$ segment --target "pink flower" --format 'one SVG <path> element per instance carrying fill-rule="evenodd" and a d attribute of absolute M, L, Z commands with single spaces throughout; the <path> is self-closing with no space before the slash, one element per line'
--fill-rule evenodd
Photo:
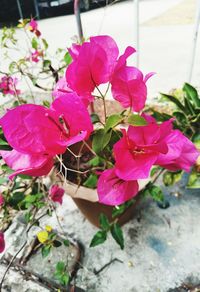
<path fill-rule="evenodd" d="M 0 207 L 3 206 L 5 201 L 3 196 L 0 192 Z"/>
<path fill-rule="evenodd" d="M 43 55 L 43 52 L 42 51 L 34 50 L 35 51 L 31 52 L 31 56 L 26 58 L 28 59 L 26 60 L 31 61 L 35 63 L 38 63 Z"/>
<path fill-rule="evenodd" d="M 62 94 L 63 93 L 74 93 L 72 89 L 70 88 L 69 87 L 66 81 L 65 77 L 62 77 L 56 84 L 55 88 L 54 89 L 52 95 L 56 98 L 60 97 Z M 90 104 L 89 103 L 93 101 L 94 99 L 94 97 L 90 94 L 88 95 L 79 95 L 80 98 L 86 107 Z"/>
<path fill-rule="evenodd" d="M 5 248 L 5 244 L 4 235 L 1 231 L 0 233 L 0 253 L 2 253 L 3 252 Z"/>
<path fill-rule="evenodd" d="M 200 153 L 196 148 L 194 144 L 178 130 L 174 130 L 167 136 L 165 140 L 168 146 L 168 152 L 165 154 L 160 154 L 156 160 L 156 164 L 162 166 L 171 171 L 175 171 L 183 169 L 187 172 L 191 171 L 191 167 L 195 164 Z"/>
<path fill-rule="evenodd" d="M 64 153 L 67 147 L 73 144 L 88 138 L 93 129 L 89 114 L 78 96 L 73 93 L 68 94 L 63 94 L 53 102 L 50 109 L 44 107 L 44 106 L 29 104 L 19 106 L 7 112 L 0 120 L 0 126 L 1 124 L 5 136 L 8 142 L 12 147 L 13 151 L 1 151 L 0 153 L 8 165 L 15 171 L 9 178 L 13 178 L 15 175 L 24 173 L 33 176 L 39 176 L 48 174 L 53 165 L 53 158 L 55 155 Z"/>
<path fill-rule="evenodd" d="M 54 202 L 58 202 L 61 206 L 63 202 L 64 189 L 60 187 L 57 185 L 52 185 L 49 192 L 50 199 Z"/>
<path fill-rule="evenodd" d="M 165 140 L 166 136 L 170 133 L 172 128 L 171 121 L 167 121 L 160 125 L 154 124 L 149 124 L 145 126 L 129 126 L 128 130 L 123 130 L 123 136 L 114 146 L 114 154 L 116 162 L 115 166 L 116 168 L 116 175 L 124 180 L 134 180 L 146 178 L 149 176 L 150 169 L 156 161 L 158 157 L 161 153 L 166 154 L 168 150 L 167 142 Z"/>
<path fill-rule="evenodd" d="M 107 36 L 98 36 L 90 38 L 90 42 L 85 42 L 80 48 L 79 46 L 73 47 L 70 51 L 74 60 L 68 67 L 66 72 L 66 76 L 67 82 L 72 90 L 76 91 L 80 95 L 89 95 L 94 91 L 95 87 L 103 83 L 107 83 L 110 79 L 113 72 L 114 68 L 119 52 L 118 48 L 115 42 L 111 37 Z"/>
<path fill-rule="evenodd" d="M 189 172 L 191 168 L 195 163 L 200 153 L 192 142 L 178 130 L 175 130 L 171 129 L 171 130 L 165 138 L 165 142 L 167 143 L 168 148 L 168 152 L 165 154 L 159 154 L 158 158 L 155 163 L 166 168 L 170 170 L 171 171 L 175 171 L 183 169 L 187 172 Z M 142 115 L 146 120 L 149 124 L 156 124 L 156 120 L 152 117 L 144 113 Z M 173 121 L 173 119 L 171 119 L 168 123 Z M 168 122 L 165 122 L 166 126 Z M 165 131 L 165 129 L 162 130 Z"/>
<path fill-rule="evenodd" d="M 134 48 L 128 47 L 123 55 L 119 59 L 115 68 L 112 78 L 111 82 L 111 86 L 113 96 L 116 100 L 120 102 L 123 107 L 126 108 L 131 107 L 132 111 L 139 112 L 144 108 L 147 96 L 147 92 L 146 81 L 155 73 L 149 73 L 144 78 L 142 72 L 138 69 L 134 67 L 130 67 L 126 65 L 126 60 L 129 56 L 135 52 Z"/>
<path fill-rule="evenodd" d="M 0 83 L 0 90 L 4 95 L 8 94 L 15 95 L 19 95 L 21 93 L 19 89 L 16 88 L 18 81 L 18 79 L 17 78 L 13 78 L 10 76 L 3 76 L 2 78 L 1 76 Z"/>
<path fill-rule="evenodd" d="M 91 119 L 87 110 L 80 98 L 75 92 L 71 93 L 68 93 L 60 92 L 60 96 L 54 100 L 54 101 L 51 106 L 51 109 L 55 111 L 60 117 L 62 117 L 66 127 L 68 128 L 68 135 L 69 137 L 67 142 L 67 146 L 69 146 L 75 143 L 88 138 L 93 130 L 93 126 L 91 120 Z"/>
<path fill-rule="evenodd" d="M 41 34 L 41 33 L 38 29 L 38 23 L 32 18 L 30 22 L 29 23 L 28 29 L 32 32 L 36 34 L 35 35 L 39 37 Z"/>
<path fill-rule="evenodd" d="M 0 154 L 8 166 L 15 171 L 8 178 L 13 179 L 16 175 L 21 174 L 23 174 L 31 176 L 41 176 L 46 175 L 49 173 L 53 166 L 53 158 L 54 157 L 43 154 L 27 154 L 21 153 L 15 150 L 11 150 L 13 151 L 0 151 Z"/>
<path fill-rule="evenodd" d="M 113 169 L 109 169 L 104 171 L 101 175 L 98 181 L 97 191 L 98 193 L 99 198 L 99 202 L 108 205 L 119 205 L 129 200 L 138 194 L 138 184 L 137 180 L 126 181 L 121 179 L 116 175 L 114 167 Z"/>

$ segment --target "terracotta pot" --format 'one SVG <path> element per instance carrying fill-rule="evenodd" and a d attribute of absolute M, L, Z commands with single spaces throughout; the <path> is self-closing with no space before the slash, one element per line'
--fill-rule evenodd
<path fill-rule="evenodd" d="M 71 197 L 79 209 L 89 222 L 93 224 L 94 226 L 99 227 L 99 215 L 103 212 L 108 218 L 110 222 L 112 219 L 112 213 L 113 207 L 111 206 L 105 205 L 98 202 L 98 197 L 96 189 L 90 189 L 86 187 L 76 185 L 70 182 L 65 180 L 61 174 L 56 174 L 55 170 L 51 175 L 51 180 L 55 183 L 60 184 L 64 189 L 67 195 Z M 135 196 L 135 202 L 129 207 L 127 209 L 123 214 L 118 216 L 118 222 L 121 226 L 126 223 L 133 218 L 135 213 L 135 209 L 138 204 L 140 200 L 140 196 Z M 139 181 L 140 189 L 142 189 L 149 181 L 149 179 Z"/>

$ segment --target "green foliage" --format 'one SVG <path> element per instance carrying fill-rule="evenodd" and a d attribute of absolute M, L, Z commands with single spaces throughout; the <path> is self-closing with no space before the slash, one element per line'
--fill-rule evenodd
<path fill-rule="evenodd" d="M 124 213 L 126 209 L 130 207 L 130 206 L 136 202 L 134 201 L 136 200 L 132 199 L 128 201 L 123 204 L 119 205 L 120 206 L 115 206 L 112 211 L 112 218 L 115 218 Z"/>
<path fill-rule="evenodd" d="M 72 61 L 72 58 L 70 54 L 68 53 L 70 52 L 66 52 L 66 54 L 64 56 L 64 62 L 67 64 L 65 65 L 69 65 Z"/>
<path fill-rule="evenodd" d="M 32 46 L 33 49 L 37 50 L 39 45 L 38 43 L 38 39 L 35 37 L 33 37 L 31 42 Z"/>
<path fill-rule="evenodd" d="M 114 114 L 112 115 L 111 115 L 107 118 L 104 130 L 106 131 L 104 132 L 108 132 L 111 129 L 115 128 L 116 126 L 122 122 L 123 118 L 120 114 Z"/>
<path fill-rule="evenodd" d="M 101 213 L 99 217 L 99 222 L 101 230 L 100 230 L 96 233 L 92 239 L 91 244 L 90 242 L 90 247 L 94 247 L 103 243 L 106 241 L 109 232 L 110 232 L 113 238 L 120 247 L 122 250 L 124 247 L 124 239 L 122 230 L 118 223 L 116 221 L 110 222 L 109 221 L 109 220 L 105 214 Z"/>
<path fill-rule="evenodd" d="M 65 286 L 69 283 L 70 277 L 68 272 L 67 271 L 66 266 L 64 262 L 61 261 L 57 263 L 56 268 L 54 275 L 57 280 L 58 280 L 61 285 Z"/>
<path fill-rule="evenodd" d="M 99 230 L 94 236 L 91 241 L 90 246 L 90 247 L 94 247 L 101 244 L 105 242 L 107 238 L 107 232 L 104 230 Z"/>
<path fill-rule="evenodd" d="M 108 231 L 110 228 L 110 224 L 108 219 L 106 215 L 102 213 L 101 212 L 99 219 L 100 226 L 102 230 Z"/>
<path fill-rule="evenodd" d="M 190 174 L 189 177 L 187 185 L 187 188 L 193 189 L 200 188 L 200 173 L 195 171 L 194 169 Z"/>
<path fill-rule="evenodd" d="M 124 239 L 122 230 L 118 223 L 114 223 L 111 227 L 111 232 L 112 236 L 117 243 L 118 245 L 119 243 L 120 248 L 123 249 L 124 249 Z"/>
<path fill-rule="evenodd" d="M 145 119 L 139 115 L 137 114 L 131 114 L 128 118 L 128 122 L 130 125 L 137 126 L 143 126 L 147 125 L 147 123 Z"/>
<path fill-rule="evenodd" d="M 45 245 L 43 246 L 41 251 L 42 255 L 43 258 L 47 257 L 50 253 L 52 246 L 50 245 Z"/>
<path fill-rule="evenodd" d="M 93 174 L 90 174 L 88 178 L 84 183 L 83 185 L 86 187 L 94 189 L 95 187 L 96 189 L 98 178 L 96 174 L 92 173 Z"/>
<path fill-rule="evenodd" d="M 163 176 L 163 181 L 165 185 L 165 186 L 169 186 L 174 184 L 178 182 L 182 177 L 183 171 L 179 171 L 175 172 L 166 171 Z"/>
<path fill-rule="evenodd" d="M 148 186 L 148 188 L 146 190 L 146 194 L 149 194 L 156 202 L 160 202 L 164 201 L 164 195 L 162 189 L 158 186 L 154 185 L 150 183 Z"/>
<path fill-rule="evenodd" d="M 100 122 L 100 118 L 99 118 L 98 114 L 94 113 L 93 112 L 90 116 L 93 124 Z"/>
<path fill-rule="evenodd" d="M 107 132 L 103 129 L 99 129 L 94 133 L 92 143 L 92 149 L 98 154 L 100 154 L 103 150 L 108 144 L 111 138 L 112 132 L 112 131 Z"/>

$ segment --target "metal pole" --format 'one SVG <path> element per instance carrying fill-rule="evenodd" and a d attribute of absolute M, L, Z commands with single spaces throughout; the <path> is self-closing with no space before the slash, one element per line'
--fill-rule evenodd
<path fill-rule="evenodd" d="M 38 1 L 36 0 L 34 0 L 34 3 L 36 15 L 37 19 L 40 19 L 40 14 L 38 5 Z"/>
<path fill-rule="evenodd" d="M 18 11 L 19 13 L 20 19 L 23 19 L 23 13 L 22 12 L 20 0 L 17 0 Z"/>
<path fill-rule="evenodd" d="M 200 21 L 200 0 L 197 0 L 196 7 L 197 7 L 196 14 L 195 22 L 194 27 L 193 39 L 193 43 L 192 47 L 190 63 L 189 70 L 188 78 L 188 82 L 191 83 L 193 70 L 194 66 L 195 57 L 197 41 L 198 37 L 198 33 Z"/>
<path fill-rule="evenodd" d="M 136 60 L 136 66 L 139 66 L 139 0 L 134 0 L 134 47 L 135 47 L 137 51 Z"/>
<path fill-rule="evenodd" d="M 79 0 L 74 0 L 74 12 L 76 19 L 77 26 L 78 30 L 78 34 L 79 40 L 82 44 L 83 38 L 83 32 L 81 18 L 80 13 Z"/>

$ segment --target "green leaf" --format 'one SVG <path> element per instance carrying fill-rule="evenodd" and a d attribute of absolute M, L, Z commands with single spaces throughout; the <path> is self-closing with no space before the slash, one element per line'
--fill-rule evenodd
<path fill-rule="evenodd" d="M 171 117 L 172 119 L 172 116 L 165 113 L 160 113 L 152 108 L 149 109 L 152 110 L 153 114 L 153 116 L 157 121 L 162 122 L 170 119 Z"/>
<path fill-rule="evenodd" d="M 153 177 L 157 172 L 158 174 L 158 170 L 159 172 L 162 168 L 159 166 L 155 166 L 151 169 L 150 176 L 151 177 Z"/>
<path fill-rule="evenodd" d="M 99 117 L 96 113 L 92 113 L 90 116 L 93 124 L 100 122 L 100 118 Z"/>
<path fill-rule="evenodd" d="M 48 48 L 48 43 L 47 42 L 43 37 L 42 40 L 45 50 L 49 49 Z"/>
<path fill-rule="evenodd" d="M 42 248 L 41 253 L 42 251 L 42 256 L 43 258 L 47 257 L 50 253 L 51 249 L 51 246 L 49 245 L 44 245 Z"/>
<path fill-rule="evenodd" d="M 8 182 L 8 178 L 4 177 L 0 177 L 0 185 L 1 185 Z"/>
<path fill-rule="evenodd" d="M 143 126 L 147 125 L 147 121 L 142 117 L 141 116 L 136 114 L 133 114 L 129 116 L 127 121 L 128 121 L 129 124 L 135 126 Z"/>
<path fill-rule="evenodd" d="M 0 145 L 9 145 L 7 142 L 0 138 Z"/>
<path fill-rule="evenodd" d="M 51 66 L 51 61 L 49 60 L 44 60 L 43 63 L 43 67 L 45 68 L 49 68 L 50 64 Z"/>
<path fill-rule="evenodd" d="M 69 240 L 65 239 L 64 241 L 63 239 L 63 243 L 67 248 L 70 244 Z"/>
<path fill-rule="evenodd" d="M 44 100 L 43 103 L 44 106 L 48 108 L 50 108 L 50 102 L 48 100 Z"/>
<path fill-rule="evenodd" d="M 128 201 L 123 204 L 119 205 L 120 206 L 115 206 L 112 211 L 112 218 L 118 217 L 120 215 L 124 213 L 126 209 L 127 209 L 132 205 L 135 203 L 135 199 L 132 199 Z"/>
<path fill-rule="evenodd" d="M 94 247 L 101 244 L 105 242 L 107 238 L 107 232 L 105 230 L 101 230 L 97 232 L 92 239 L 91 244 L 90 242 L 90 247 Z"/>
<path fill-rule="evenodd" d="M 33 47 L 36 51 L 38 47 L 38 42 L 36 38 L 34 37 L 33 37 L 31 42 L 32 46 L 32 49 Z"/>
<path fill-rule="evenodd" d="M 166 171 L 163 176 L 163 181 L 165 185 L 165 186 L 169 186 L 174 184 L 178 182 L 182 177 L 183 172 L 181 171 L 176 172 L 172 172 Z"/>
<path fill-rule="evenodd" d="M 32 217 L 32 213 L 30 212 L 26 212 L 24 216 L 25 222 L 28 223 L 31 221 Z"/>
<path fill-rule="evenodd" d="M 124 249 L 124 239 L 122 230 L 118 223 L 114 223 L 111 227 L 111 232 L 112 236 L 114 239 L 119 245 L 121 249 Z"/>
<path fill-rule="evenodd" d="M 97 175 L 92 173 L 88 178 L 83 184 L 85 187 L 92 188 L 92 189 L 96 188 L 98 179 Z"/>
<path fill-rule="evenodd" d="M 56 272 L 59 272 L 61 274 L 65 272 L 65 263 L 63 261 L 59 261 L 56 266 Z"/>
<path fill-rule="evenodd" d="M 106 121 L 105 128 L 105 132 L 107 132 L 111 129 L 112 129 L 118 125 L 123 119 L 121 115 L 119 114 L 116 114 L 109 116 Z"/>
<path fill-rule="evenodd" d="M 66 286 L 69 282 L 69 278 L 70 280 L 69 275 L 68 273 L 64 273 L 61 277 L 60 279 L 60 283 L 64 286 Z"/>
<path fill-rule="evenodd" d="M 54 240 L 53 243 L 54 247 L 58 248 L 59 247 L 63 244 L 59 241 L 58 240 Z"/>
<path fill-rule="evenodd" d="M 173 115 L 180 124 L 181 125 L 185 126 L 187 122 L 187 118 L 185 114 L 182 112 L 177 111 L 173 112 Z"/>
<path fill-rule="evenodd" d="M 190 101 L 189 99 L 185 98 L 184 99 L 185 109 L 186 109 L 188 114 L 195 115 L 195 109 L 193 105 Z"/>
<path fill-rule="evenodd" d="M 18 204 L 22 202 L 24 200 L 25 196 L 23 192 L 16 192 L 14 193 L 13 193 L 11 197 L 9 199 L 8 204 L 12 207 L 18 210 L 19 208 Z"/>
<path fill-rule="evenodd" d="M 13 170 L 9 168 L 6 164 L 2 165 L 1 166 L 2 171 L 6 172 L 6 174 L 10 174 L 13 173 Z"/>
<path fill-rule="evenodd" d="M 92 147 L 92 148 L 97 154 L 101 153 L 102 150 L 106 147 L 110 140 L 111 139 L 112 131 L 110 131 L 106 133 L 105 133 L 104 129 L 101 129 L 97 130 L 93 136 Z"/>
<path fill-rule="evenodd" d="M 187 98 L 191 100 L 197 107 L 200 107 L 200 98 L 199 98 L 197 90 L 192 86 L 190 84 L 186 83 L 185 83 L 183 87 L 183 90 L 186 94 Z"/>
<path fill-rule="evenodd" d="M 187 185 L 187 188 L 196 189 L 196 188 L 200 188 L 200 173 L 198 173 L 194 170 L 190 173 Z"/>
<path fill-rule="evenodd" d="M 195 133 L 192 138 L 192 140 L 197 148 L 200 149 L 200 133 Z"/>
<path fill-rule="evenodd" d="M 161 93 L 161 96 L 169 100 L 175 104 L 180 110 L 187 114 L 187 109 L 185 109 L 184 105 L 175 97 L 174 96 Z"/>
<path fill-rule="evenodd" d="M 91 159 L 88 163 L 89 165 L 94 167 L 102 165 L 104 160 L 98 156 L 95 156 L 95 157 Z"/>
<path fill-rule="evenodd" d="M 108 219 L 106 215 L 102 213 L 101 213 L 99 217 L 99 221 L 100 225 L 103 230 L 108 231 L 110 228 L 110 224 Z"/>
<path fill-rule="evenodd" d="M 164 196 L 163 192 L 160 187 L 154 185 L 150 185 L 148 189 L 149 192 L 151 196 L 155 201 L 160 202 L 164 201 Z"/>
<path fill-rule="evenodd" d="M 68 53 L 70 52 L 66 52 L 66 54 L 64 56 L 64 62 L 68 65 L 72 62 L 72 58 L 70 54 Z"/>

